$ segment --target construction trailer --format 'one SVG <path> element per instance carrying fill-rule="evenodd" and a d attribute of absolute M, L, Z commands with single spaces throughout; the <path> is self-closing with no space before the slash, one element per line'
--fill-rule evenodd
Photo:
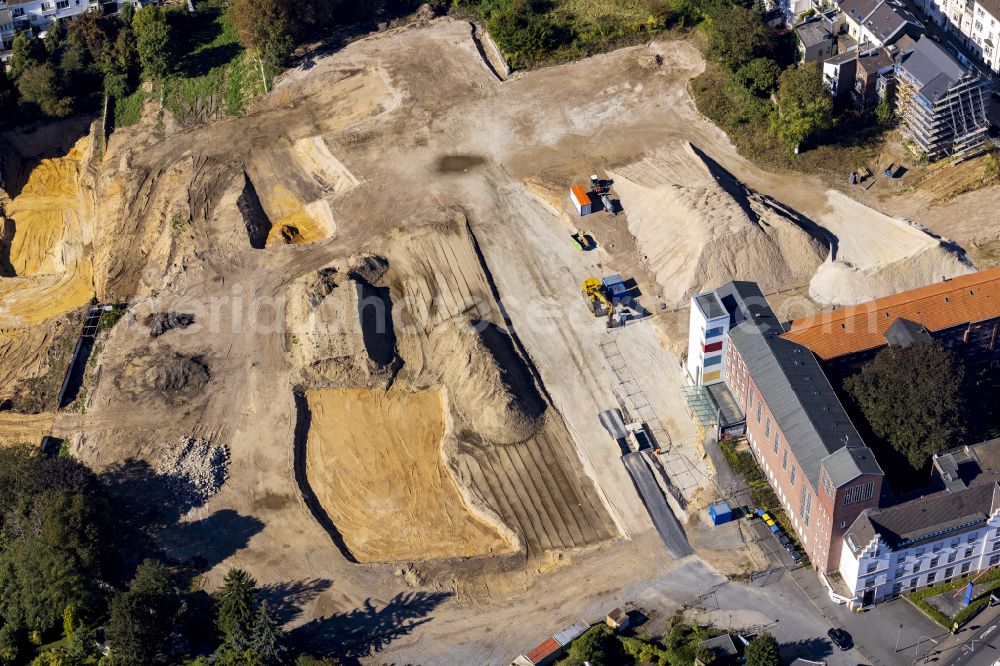
<path fill-rule="evenodd" d="M 903 136 L 913 141 L 922 153 L 931 161 L 950 156 L 961 156 L 982 148 L 988 137 L 989 122 L 988 114 L 992 82 L 974 68 L 962 65 L 941 46 L 924 35 L 917 43 L 914 48 L 899 59 L 894 69 L 896 107 Z"/>
<path fill-rule="evenodd" d="M 570 187 L 570 199 L 580 216 L 589 215 L 592 211 L 592 203 L 589 195 L 582 185 L 575 184 Z"/>

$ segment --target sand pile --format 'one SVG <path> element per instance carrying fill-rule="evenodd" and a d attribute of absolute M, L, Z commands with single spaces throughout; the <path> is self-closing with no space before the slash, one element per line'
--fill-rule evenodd
<path fill-rule="evenodd" d="M 834 305 L 851 305 L 919 287 L 973 271 L 974 267 L 957 244 L 933 236 L 919 225 L 885 215 L 831 189 L 827 194 L 828 210 L 816 220 L 836 238 L 826 262 L 819 267 L 810 283 L 810 296 L 820 303 Z"/>
<path fill-rule="evenodd" d="M 165 446 L 156 461 L 155 468 L 157 473 L 163 476 L 172 493 L 185 510 L 199 506 L 219 491 L 227 478 L 229 458 L 229 452 L 227 447 L 202 438 L 187 436 L 182 438 L 175 444 Z"/>
<path fill-rule="evenodd" d="M 609 173 L 627 216 L 629 230 L 635 237 L 668 302 L 679 304 L 693 293 L 714 288 L 730 280 L 741 279 L 757 281 L 764 293 L 808 280 L 827 252 L 824 244 L 804 229 L 791 214 L 772 201 L 747 188 L 688 142 L 674 149 L 650 156 L 642 161 Z"/>
<path fill-rule="evenodd" d="M 291 337 L 290 344 L 295 362 L 304 369 L 306 381 L 332 386 L 386 386 L 391 380 L 400 362 L 395 350 L 394 339 L 387 338 L 385 326 L 391 327 L 391 307 L 382 307 L 379 296 L 367 297 L 364 291 L 372 286 L 342 276 L 336 268 L 326 268 L 298 279 L 291 287 L 286 322 Z M 363 318 L 383 323 L 380 335 L 378 325 L 363 326 Z"/>
<path fill-rule="evenodd" d="M 306 392 L 311 418 L 306 448 L 306 475 L 310 487 L 340 534 L 345 545 L 359 562 L 392 561 L 485 555 L 511 551 L 511 547 L 495 530 L 470 513 L 445 465 L 439 450 L 445 431 L 442 399 L 438 392 L 369 391 L 358 389 L 332 389 Z"/>
<path fill-rule="evenodd" d="M 438 359 L 443 384 L 447 387 L 451 404 L 466 424 L 488 441 L 498 444 L 512 444 L 525 441 L 537 433 L 544 421 L 545 403 L 539 394 L 527 367 L 514 348 L 510 338 L 495 326 L 486 322 L 457 319 L 437 327 L 431 335 L 432 354 Z"/>

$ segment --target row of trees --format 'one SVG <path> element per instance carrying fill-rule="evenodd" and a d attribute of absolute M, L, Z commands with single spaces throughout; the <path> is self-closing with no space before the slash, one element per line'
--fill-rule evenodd
<path fill-rule="evenodd" d="M 0 665 L 81 666 L 100 662 L 101 666 L 124 666 L 184 662 L 184 649 L 176 646 L 195 645 L 200 653 L 215 651 L 211 663 L 223 666 L 268 666 L 290 662 L 289 649 L 277 615 L 263 598 L 254 580 L 243 570 L 231 569 L 218 593 L 212 599 L 189 583 L 192 572 L 169 567 L 156 557 L 138 560 L 135 543 L 146 543 L 112 506 L 111 495 L 103 480 L 69 456 L 47 457 L 27 445 L 0 448 Z M 295 664 L 334 664 L 334 660 L 317 660 L 301 654 Z M 189 663 L 204 666 L 210 662 L 203 656 Z M 100 655 L 98 640 L 103 639 L 108 654 Z"/>
<path fill-rule="evenodd" d="M 759 7 L 734 4 L 721 0 L 709 0 L 702 7 L 708 38 L 707 56 L 724 68 L 734 82 L 756 97 L 773 100 L 772 128 L 788 147 L 796 150 L 800 144 L 821 134 L 833 125 L 833 101 L 822 81 L 821 71 L 817 63 L 797 64 L 796 46 L 789 36 L 780 37 L 764 23 Z"/>
<path fill-rule="evenodd" d="M 7 73 L 0 74 L 0 106 L 19 113 L 4 115 L 24 120 L 42 117 L 59 118 L 91 110 L 98 105 L 106 94 L 114 98 L 122 98 L 134 90 L 141 77 L 159 82 L 167 75 L 170 59 L 170 31 L 163 9 L 154 5 L 135 11 L 127 4 L 116 18 L 107 18 L 97 13 L 87 12 L 70 21 L 56 21 L 42 40 L 23 31 L 14 37 Z"/>

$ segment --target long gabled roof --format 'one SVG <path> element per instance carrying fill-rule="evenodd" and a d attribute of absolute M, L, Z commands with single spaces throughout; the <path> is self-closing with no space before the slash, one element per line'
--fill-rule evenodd
<path fill-rule="evenodd" d="M 845 534 L 845 542 L 855 555 L 867 546 L 877 533 L 891 548 L 898 549 L 963 533 L 981 527 L 998 507 L 1000 488 L 995 481 L 954 492 L 942 491 L 886 508 L 867 509 L 858 517 Z"/>
<path fill-rule="evenodd" d="M 839 487 L 862 474 L 883 474 L 876 461 L 852 423 L 815 357 L 807 348 L 779 337 L 783 329 L 756 284 L 749 282 L 731 282 L 716 290 L 723 304 L 731 314 L 730 340 L 739 353 L 760 393 L 764 396 L 773 416 L 806 477 L 817 489 L 821 463 L 826 466 L 834 486 Z"/>
<path fill-rule="evenodd" d="M 886 343 L 885 333 L 898 318 L 904 318 L 921 325 L 932 333 L 960 325 L 982 321 L 1000 316 L 1000 268 L 956 277 L 942 282 L 857 305 L 821 313 L 793 321 L 783 338 L 803 345 L 824 360 L 880 347 Z"/>

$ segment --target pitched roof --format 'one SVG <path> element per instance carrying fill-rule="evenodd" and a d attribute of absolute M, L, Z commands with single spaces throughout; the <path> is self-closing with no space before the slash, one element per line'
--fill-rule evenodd
<path fill-rule="evenodd" d="M 901 58 L 899 69 L 915 82 L 920 89 L 919 93 L 930 101 L 935 101 L 945 94 L 960 79 L 964 76 L 967 70 L 941 46 L 926 36 L 922 36 L 910 53 Z"/>
<path fill-rule="evenodd" d="M 982 525 L 998 507 L 997 502 L 1000 497 L 1000 485 L 994 482 L 954 492 L 943 491 L 886 508 L 865 510 L 851 526 L 845 535 L 845 542 L 855 555 L 867 546 L 876 534 L 882 537 L 892 549 L 909 547 L 926 541 L 939 539 L 946 535 L 957 534 L 973 530 Z"/>
<path fill-rule="evenodd" d="M 562 647 L 555 639 L 550 637 L 545 641 L 535 648 L 526 653 L 525 656 L 532 664 L 536 664 L 542 661 L 547 657 L 555 652 L 559 651 Z"/>
<path fill-rule="evenodd" d="M 977 0 L 977 4 L 981 6 L 983 9 L 994 17 L 1000 19 L 1000 0 Z"/>
<path fill-rule="evenodd" d="M 794 28 L 799 40 L 806 48 L 829 41 L 833 41 L 833 34 L 823 19 L 818 19 L 798 25 Z"/>
<path fill-rule="evenodd" d="M 837 487 L 864 473 L 882 474 L 881 470 L 849 418 L 814 355 L 805 347 L 779 337 L 783 330 L 756 284 L 749 282 L 731 282 L 716 290 L 724 305 L 731 313 L 730 342 L 735 346 L 797 460 L 802 471 L 814 488 L 818 487 L 820 465 L 830 463 L 831 479 Z M 846 447 L 857 448 L 857 452 L 837 453 Z"/>
<path fill-rule="evenodd" d="M 812 316 L 792 321 L 783 338 L 803 345 L 825 360 L 879 347 L 885 344 L 885 334 L 894 321 L 901 317 L 922 325 L 932 333 L 963 324 L 982 321 L 1000 316 L 1000 268 L 989 270 L 957 277 L 932 285 L 886 297 L 858 305 L 820 313 Z"/>
<path fill-rule="evenodd" d="M 900 5 L 892 4 L 888 2 L 882 2 L 864 19 L 864 26 L 876 36 L 883 44 L 891 42 L 896 37 L 908 30 L 922 30 L 922 26 L 907 10 Z"/>
<path fill-rule="evenodd" d="M 884 335 L 886 342 L 891 345 L 901 347 L 907 347 L 916 343 L 932 341 L 932 337 L 924 326 L 903 317 L 899 317 L 891 324 Z"/>

